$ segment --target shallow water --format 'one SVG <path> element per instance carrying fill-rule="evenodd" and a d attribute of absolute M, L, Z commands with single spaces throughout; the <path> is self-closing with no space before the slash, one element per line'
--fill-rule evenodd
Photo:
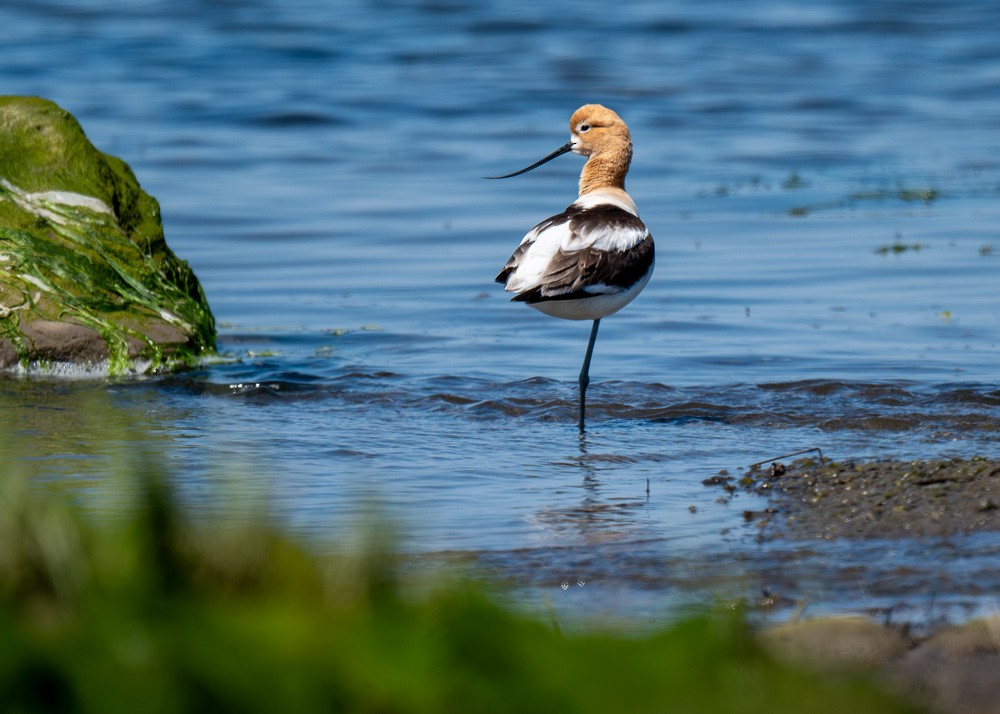
<path fill-rule="evenodd" d="M 1000 148 L 995 125 L 1000 109 L 1000 7 L 991 2 L 785 3 L 636 3 L 609 13 L 596 1 L 525 8 L 497 2 L 154 2 L 7 2 L 0 11 L 8 42 L 0 58 L 6 93 L 46 95 L 74 113 L 98 147 L 124 158 L 161 205 L 169 244 L 196 269 L 219 322 L 221 359 L 185 375 L 127 380 L 0 379 L 0 408 L 18 473 L 115 499 L 114 465 L 139 451 L 154 454 L 193 496 L 220 483 L 267 491 L 271 510 L 297 532 L 323 541 L 349 533 L 373 498 L 401 524 L 407 550 L 468 558 L 522 588 L 530 603 L 543 590 L 561 615 L 616 612 L 643 621 L 691 601 L 775 593 L 817 611 L 907 608 L 927 619 L 988 611 L 1000 589 L 992 569 L 1000 536 L 873 544 L 758 544 L 741 513 L 766 503 L 722 502 L 702 479 L 791 451 L 818 446 L 831 458 L 1000 455 L 1000 299 Z M 629 122 L 637 148 L 628 187 L 658 242 L 657 273 L 639 300 L 603 324 L 591 372 L 587 434 L 575 431 L 576 380 L 588 326 L 557 321 L 507 301 L 492 279 L 528 227 L 572 201 L 581 160 L 569 156 L 509 182 L 480 180 L 528 164 L 565 142 L 571 110 L 591 100 L 611 105 Z"/>

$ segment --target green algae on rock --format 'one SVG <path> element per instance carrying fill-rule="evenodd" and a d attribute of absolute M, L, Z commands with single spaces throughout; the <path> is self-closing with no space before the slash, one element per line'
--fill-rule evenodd
<path fill-rule="evenodd" d="M 58 363 L 91 364 L 107 362 L 111 374 L 144 369 L 154 370 L 190 364 L 200 355 L 215 350 L 215 322 L 199 282 L 186 262 L 174 256 L 164 239 L 158 203 L 141 189 L 131 170 L 121 159 L 102 153 L 91 144 L 73 116 L 50 101 L 33 97 L 1 96 L 0 101 L 0 368 Z"/>

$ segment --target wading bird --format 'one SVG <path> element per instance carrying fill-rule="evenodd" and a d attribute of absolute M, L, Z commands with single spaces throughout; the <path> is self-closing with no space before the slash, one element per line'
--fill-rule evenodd
<path fill-rule="evenodd" d="M 523 302 L 548 315 L 565 319 L 593 321 L 586 353 L 579 377 L 579 429 L 584 430 L 586 389 L 589 383 L 589 368 L 601 319 L 615 313 L 634 299 L 646 285 L 654 269 L 654 242 L 646 226 L 639 218 L 635 204 L 623 187 L 632 157 L 632 144 L 628 127 L 614 111 L 598 104 L 588 104 L 578 109 L 570 118 L 570 141 L 534 164 L 514 173 L 490 178 L 503 179 L 526 173 L 565 153 L 571 152 L 587 157 L 579 182 L 579 197 L 566 210 L 543 221 L 528 232 L 496 278 L 513 296 L 512 301 Z"/>

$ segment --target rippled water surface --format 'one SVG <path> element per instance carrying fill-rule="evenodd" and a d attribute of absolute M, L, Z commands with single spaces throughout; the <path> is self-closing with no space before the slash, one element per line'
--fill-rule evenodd
<path fill-rule="evenodd" d="M 827 1 L 805 5 L 773 1 L 627 4 L 608 14 L 605 3 L 397 2 L 11 1 L 0 7 L 6 42 L 0 61 L 5 93 L 46 96 L 74 113 L 99 148 L 124 158 L 162 207 L 168 242 L 199 274 L 219 322 L 221 359 L 187 374 L 128 380 L 0 379 L 7 456 L 23 473 L 105 494 L 121 487 L 107 478 L 122 454 L 153 453 L 193 495 L 218 483 L 267 490 L 272 509 L 296 531 L 325 541 L 349 531 L 373 498 L 400 522 L 408 551 L 468 558 L 536 596 L 544 590 L 558 612 L 656 618 L 681 602 L 776 593 L 820 611 L 902 607 L 957 616 L 991 607 L 1000 590 L 994 567 L 1000 536 L 910 542 L 757 544 L 741 513 L 761 503 L 721 501 L 702 479 L 790 451 L 819 446 L 830 458 L 1000 456 L 1000 44 L 1000 6 L 990 0 L 951 3 Z M 522 167 L 566 142 L 569 113 L 585 102 L 605 102 L 630 124 L 636 149 L 628 186 L 657 242 L 657 273 L 638 301 L 603 324 L 594 359 L 586 436 L 575 429 L 576 382 L 589 326 L 558 321 L 509 302 L 492 279 L 528 227 L 573 201 L 580 158 L 570 156 L 506 183 L 480 179 Z"/>

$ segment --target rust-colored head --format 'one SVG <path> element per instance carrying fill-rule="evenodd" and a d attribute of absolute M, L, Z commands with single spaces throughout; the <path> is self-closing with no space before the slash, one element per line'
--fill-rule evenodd
<path fill-rule="evenodd" d="M 589 156 L 597 153 L 622 151 L 631 145 L 630 133 L 626 124 L 615 112 L 599 104 L 589 104 L 581 107 L 574 112 L 570 120 L 571 141 L 574 153 Z"/>
<path fill-rule="evenodd" d="M 627 126 L 615 112 L 599 104 L 587 104 L 575 111 L 570 120 L 570 141 L 544 158 L 525 168 L 510 174 L 490 178 L 510 178 L 530 171 L 565 153 L 572 152 L 588 157 L 580 178 L 580 195 L 602 188 L 612 188 L 624 190 L 624 180 L 629 168 L 632 155 L 631 137 Z"/>
<path fill-rule="evenodd" d="M 613 111 L 599 104 L 587 104 L 575 111 L 570 120 L 571 143 L 573 152 L 589 158 L 581 174 L 580 195 L 599 188 L 624 188 L 624 180 L 629 168 L 632 156 L 632 145 L 629 129 L 623 120 Z"/>

